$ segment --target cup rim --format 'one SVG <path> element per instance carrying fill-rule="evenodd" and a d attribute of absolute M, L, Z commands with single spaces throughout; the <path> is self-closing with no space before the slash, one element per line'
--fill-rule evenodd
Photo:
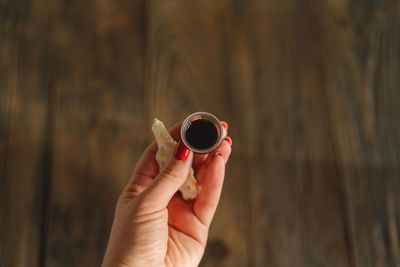
<path fill-rule="evenodd" d="M 223 129 L 222 125 L 220 121 L 215 115 L 208 112 L 199 111 L 191 114 L 184 120 L 181 126 L 180 135 L 181 135 L 181 139 L 185 145 L 187 147 L 194 152 L 201 154 L 205 154 L 210 152 L 214 150 L 218 147 L 222 140 L 222 135 Z M 215 125 L 220 129 L 217 129 L 219 134 L 217 142 L 212 146 L 210 148 L 204 149 L 199 149 L 192 146 L 188 143 L 185 136 L 186 126 L 188 123 L 193 121 L 192 118 L 200 115 L 204 115 L 213 118 L 214 121 L 210 121 L 213 123 L 218 125 Z"/>

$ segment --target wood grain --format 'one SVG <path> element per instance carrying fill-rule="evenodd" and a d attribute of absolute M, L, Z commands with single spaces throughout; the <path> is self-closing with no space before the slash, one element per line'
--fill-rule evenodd
<path fill-rule="evenodd" d="M 229 133 L 233 140 L 233 152 L 228 164 L 222 197 L 210 231 L 208 246 L 200 266 L 328 266 L 360 267 L 369 266 L 398 267 L 400 262 L 400 4 L 396 1 L 327 0 L 323 1 L 286 0 L 278 1 L 185 1 L 179 0 L 117 1 L 105 0 L 95 1 L 59 0 L 48 3 L 38 0 L 26 2 L 17 0 L 0 2 L 0 52 L 0 266 L 98 266 L 102 259 L 111 224 L 115 201 L 144 148 L 151 139 L 150 124 L 155 116 L 170 126 L 196 110 L 210 111 L 229 123 Z"/>
<path fill-rule="evenodd" d="M 338 144 L 343 147 L 345 130 L 355 145 L 352 149 L 349 160 L 354 163 L 343 167 L 349 213 L 349 224 L 351 231 L 354 258 L 356 266 L 399 266 L 399 243 L 398 238 L 399 216 L 398 209 L 399 199 L 394 197 L 399 191 L 399 137 L 398 116 L 394 115 L 399 113 L 399 81 L 398 68 L 399 56 L 398 52 L 400 45 L 398 37 L 400 26 L 398 19 L 399 5 L 393 2 L 377 4 L 373 9 L 365 4 L 357 6 L 352 6 L 353 10 L 358 10 L 359 15 L 351 19 L 353 32 L 358 39 L 353 45 L 350 51 L 355 59 L 353 74 L 355 80 L 355 91 L 345 93 L 354 99 L 352 114 L 347 113 L 347 117 L 351 119 L 353 126 L 347 125 L 342 131 L 338 131 Z M 338 156 L 344 158 L 343 154 L 348 152 L 341 149 Z M 345 81 L 351 81 L 352 77 L 345 75 Z M 344 111 L 335 110 L 336 116 L 340 113 Z"/>
<path fill-rule="evenodd" d="M 110 229 L 117 197 L 128 180 L 135 163 L 146 145 L 150 131 L 145 127 L 142 115 L 144 95 L 143 90 L 143 60 L 144 50 L 142 36 L 142 1 L 132 1 L 128 4 L 121 1 L 53 1 L 52 8 L 51 42 L 55 76 L 54 91 L 55 106 L 54 110 L 53 163 L 51 191 L 49 202 L 44 266 L 99 266 L 102 260 Z"/>
<path fill-rule="evenodd" d="M 149 111 L 149 119 L 157 115 L 168 124 L 183 118 L 188 114 L 200 110 L 205 110 L 213 113 L 222 119 L 231 121 L 233 134 L 241 125 L 241 121 L 233 120 L 236 113 L 228 108 L 235 102 L 240 102 L 239 96 L 233 95 L 240 92 L 231 92 L 228 82 L 230 78 L 225 69 L 231 57 L 224 49 L 229 50 L 227 45 L 229 41 L 226 30 L 226 18 L 232 14 L 228 2 L 208 2 L 162 1 L 152 1 L 148 8 L 150 16 L 148 27 L 148 46 L 146 60 L 146 82 L 147 100 Z M 251 263 L 249 256 L 251 244 L 249 232 L 251 230 L 247 220 L 250 216 L 249 187 L 246 177 L 247 168 L 244 163 L 246 160 L 243 154 L 237 153 L 230 163 L 219 210 L 216 215 L 209 237 L 209 244 L 202 262 L 201 266 L 245 266 Z"/>
<path fill-rule="evenodd" d="M 0 37 L 0 173 L 0 266 L 40 266 L 42 259 L 41 249 L 43 244 L 43 230 L 41 226 L 45 210 L 45 186 L 49 178 L 48 171 L 50 165 L 48 135 L 48 112 L 49 62 L 46 46 L 48 37 L 45 28 L 47 11 L 46 6 L 39 2 L 31 3 L 24 1 L 15 1 L 8 3 L 3 1 L 0 5 Z"/>

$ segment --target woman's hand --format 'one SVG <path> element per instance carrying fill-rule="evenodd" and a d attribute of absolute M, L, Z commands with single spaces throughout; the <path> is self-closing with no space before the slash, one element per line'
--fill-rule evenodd
<path fill-rule="evenodd" d="M 206 245 L 209 227 L 218 203 L 224 178 L 225 166 L 231 151 L 231 140 L 228 136 L 221 143 L 218 148 L 209 154 L 195 155 L 190 151 L 186 153 L 180 149 L 176 149 L 181 156 L 170 160 L 169 164 L 163 172 L 159 173 L 155 155 L 157 151 L 157 145 L 154 141 L 145 151 L 136 167 L 131 179 L 123 191 L 118 201 L 110 237 L 102 267 L 165 266 L 183 267 L 198 266 Z M 176 193 L 187 177 L 191 167 L 193 166 L 197 180 L 198 194 L 194 200 L 184 201 L 178 193 Z M 174 126 L 170 131 L 175 140 L 179 140 L 180 124 Z M 227 133 L 227 124 L 223 122 L 225 137 Z M 182 154 L 187 155 L 185 159 Z"/>

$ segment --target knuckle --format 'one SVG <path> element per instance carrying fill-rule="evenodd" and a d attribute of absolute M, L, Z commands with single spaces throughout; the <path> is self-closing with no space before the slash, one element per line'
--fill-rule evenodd
<path fill-rule="evenodd" d="M 230 149 L 231 145 L 228 140 L 225 139 L 223 140 L 223 144 L 225 147 L 229 147 Z"/>
<path fill-rule="evenodd" d="M 171 179 L 179 179 L 181 176 L 179 172 L 173 164 L 172 166 L 168 166 L 166 167 L 161 175 L 164 177 L 167 177 Z"/>
<path fill-rule="evenodd" d="M 140 213 L 141 211 L 145 211 L 148 209 L 148 205 L 149 201 L 148 202 L 146 194 L 141 194 L 143 195 L 140 195 L 134 199 L 133 204 L 132 202 L 133 208 L 130 210 L 134 213 Z"/>
<path fill-rule="evenodd" d="M 219 148 L 218 148 L 216 152 L 218 152 L 222 153 L 224 157 L 228 157 L 230 155 L 231 151 L 231 147 L 229 143 L 229 142 L 224 140 L 221 144 Z"/>

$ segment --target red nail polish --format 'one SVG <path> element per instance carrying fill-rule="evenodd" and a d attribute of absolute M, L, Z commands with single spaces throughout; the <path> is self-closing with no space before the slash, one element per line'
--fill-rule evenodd
<path fill-rule="evenodd" d="M 230 137 L 226 137 L 225 139 L 230 145 L 231 147 L 232 145 L 232 139 Z"/>
<path fill-rule="evenodd" d="M 175 149 L 174 155 L 176 159 L 181 160 L 185 160 L 187 157 L 189 153 L 189 149 L 186 147 L 182 141 L 181 142 L 180 140 Z"/>
<path fill-rule="evenodd" d="M 221 156 L 222 158 L 223 154 L 221 152 L 217 152 L 216 151 L 215 156 Z"/>

